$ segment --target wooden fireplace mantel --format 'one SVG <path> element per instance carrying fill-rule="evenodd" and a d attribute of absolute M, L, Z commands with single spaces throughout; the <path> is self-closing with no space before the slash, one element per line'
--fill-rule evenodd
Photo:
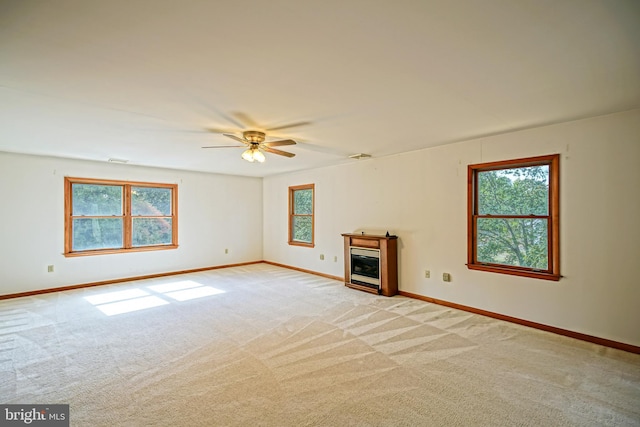
<path fill-rule="evenodd" d="M 345 286 L 373 293 L 379 293 L 385 296 L 392 296 L 397 294 L 398 288 L 397 261 L 397 236 L 391 236 L 350 233 L 341 234 L 344 238 L 345 274 Z M 379 292 L 375 289 L 350 282 L 351 273 L 350 252 L 350 247 L 356 247 L 368 249 L 376 249 L 380 250 L 380 288 Z"/>

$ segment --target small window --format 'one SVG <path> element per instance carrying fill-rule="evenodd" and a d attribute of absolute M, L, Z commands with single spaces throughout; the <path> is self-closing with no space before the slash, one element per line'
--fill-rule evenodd
<path fill-rule="evenodd" d="M 158 184 L 75 178 L 65 178 L 65 256 L 90 255 L 144 250 L 173 249 L 177 247 L 177 184 Z"/>
<path fill-rule="evenodd" d="M 314 247 L 314 184 L 289 187 L 289 244 L 310 247 Z"/>
<path fill-rule="evenodd" d="M 553 280 L 560 280 L 559 265 L 559 155 L 537 157 L 472 165 L 468 166 L 468 268 L 478 270 Z"/>

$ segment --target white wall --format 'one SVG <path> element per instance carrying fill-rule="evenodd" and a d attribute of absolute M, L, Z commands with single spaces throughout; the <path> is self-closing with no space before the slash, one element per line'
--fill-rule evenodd
<path fill-rule="evenodd" d="M 264 259 L 337 276 L 343 276 L 343 241 L 340 233 L 358 231 L 388 231 L 399 236 L 399 286 L 401 290 L 634 345 L 640 345 L 640 219 L 640 110 L 505 134 L 384 158 L 356 161 L 352 164 L 264 178 Z M 561 280 L 557 282 L 467 270 L 466 265 L 466 181 L 468 164 L 541 155 L 561 152 Z M 315 249 L 287 245 L 287 186 L 316 183 Z M 442 282 L 443 271 L 452 274 L 452 283 Z M 424 269 L 431 270 L 431 279 L 424 279 Z"/>
<path fill-rule="evenodd" d="M 0 220 L 2 224 L 0 252 L 0 295 L 150 274 L 262 260 L 262 179 L 209 174 L 56 158 L 0 153 Z M 169 183 L 178 183 L 178 249 L 171 250 L 66 258 L 62 255 L 64 248 L 64 176 Z M 54 264 L 54 273 L 47 273 L 47 267 Z M 229 254 L 224 253 L 224 248 L 229 248 Z"/>

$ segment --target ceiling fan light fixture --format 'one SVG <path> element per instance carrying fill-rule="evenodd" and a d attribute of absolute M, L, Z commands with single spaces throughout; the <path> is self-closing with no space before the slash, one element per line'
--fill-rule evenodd
<path fill-rule="evenodd" d="M 265 161 L 265 157 L 263 153 L 257 149 L 254 149 L 253 155 L 253 159 L 258 161 L 258 162 L 262 163 Z"/>
<path fill-rule="evenodd" d="M 242 154 L 242 158 L 247 161 L 252 162 L 254 161 L 253 149 L 246 149 Z"/>
<path fill-rule="evenodd" d="M 247 161 L 251 162 L 258 161 L 259 163 L 263 163 L 265 161 L 265 157 L 263 153 L 257 148 L 253 147 L 246 150 L 242 153 L 242 158 Z"/>

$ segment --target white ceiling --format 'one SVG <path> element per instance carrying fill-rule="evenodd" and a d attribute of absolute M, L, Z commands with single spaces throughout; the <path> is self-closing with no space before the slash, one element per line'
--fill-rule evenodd
<path fill-rule="evenodd" d="M 0 150 L 104 161 L 110 158 L 128 159 L 131 164 L 254 176 L 263 176 L 345 162 L 348 154 L 367 153 L 377 157 L 494 134 L 640 107 L 640 1 L 636 0 L 292 0 L 103 0 L 0 0 Z M 204 145 L 234 145 L 233 141 L 219 134 L 203 132 L 207 127 L 232 131 L 300 123 L 310 123 L 272 132 L 277 137 L 293 138 L 302 143 L 289 149 L 297 155 L 290 159 L 267 154 L 264 165 L 241 160 L 242 148 L 202 149 Z"/>

